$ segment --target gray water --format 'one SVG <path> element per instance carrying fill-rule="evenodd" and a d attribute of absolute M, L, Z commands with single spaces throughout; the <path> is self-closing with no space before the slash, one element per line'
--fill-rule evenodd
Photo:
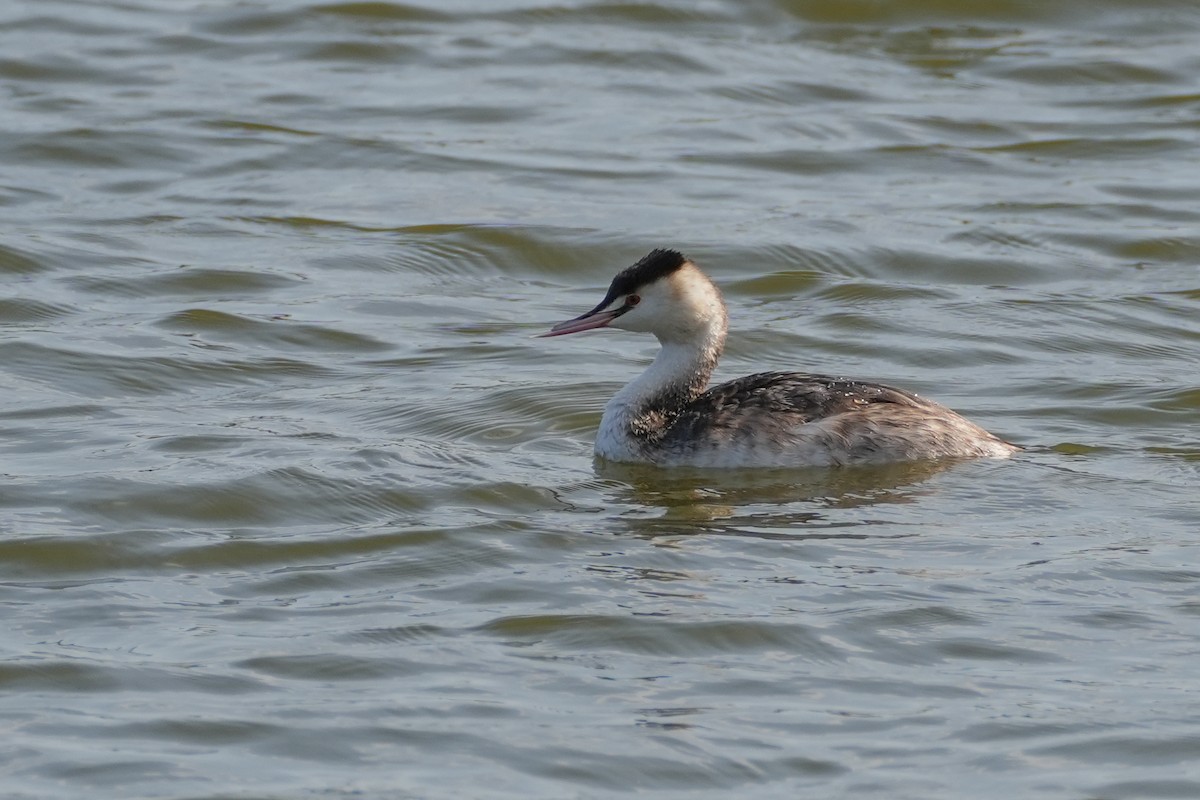
<path fill-rule="evenodd" d="M 10 2 L 0 7 L 0 727 L 0 789 L 6 798 L 707 798 L 1200 798 L 1200 381 L 1200 6 L 1183 0 L 608 2 Z M 533 340 L 531 336 L 597 303 L 612 275 L 654 247 L 680 247 L 725 289 L 734 329 L 719 379 L 767 369 L 802 369 L 884 381 L 930 395 L 1027 448 L 1014 460 L 847 470 L 668 472 L 593 464 L 590 445 L 605 400 L 649 360 L 654 342 L 626 333 Z"/>

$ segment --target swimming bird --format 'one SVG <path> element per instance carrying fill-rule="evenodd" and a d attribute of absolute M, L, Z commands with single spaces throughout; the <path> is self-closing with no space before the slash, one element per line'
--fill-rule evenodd
<path fill-rule="evenodd" d="M 705 389 L 721 355 L 729 328 L 726 306 L 718 287 L 690 260 L 676 250 L 657 249 L 616 275 L 601 303 L 584 314 L 553 326 L 542 338 L 610 328 L 654 334 L 662 347 L 649 367 L 607 402 L 595 442 L 595 455 L 613 462 L 718 468 L 830 466 L 885 463 L 945 458 L 1006 457 L 1019 450 L 939 403 L 888 385 L 800 372 L 762 372 Z"/>

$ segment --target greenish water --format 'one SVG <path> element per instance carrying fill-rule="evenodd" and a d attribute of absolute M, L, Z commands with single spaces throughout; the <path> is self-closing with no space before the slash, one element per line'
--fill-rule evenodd
<path fill-rule="evenodd" d="M 1193 2 L 715 2 L 187 3 L 147 0 L 110 4 L 47 0 L 0 7 L 0 604 L 0 783 L 10 798 L 595 798 L 611 796 L 837 798 L 1192 798 L 1200 796 L 1200 425 L 1200 10 Z M 604 401 L 648 360 L 654 344 L 627 333 L 533 340 L 548 324 L 592 307 L 615 272 L 655 246 L 679 247 L 705 266 L 726 291 L 734 328 L 720 379 L 765 369 L 807 369 L 886 381 L 933 396 L 1028 449 L 1013 461 L 836 471 L 676 473 L 592 464 L 591 441 Z"/>

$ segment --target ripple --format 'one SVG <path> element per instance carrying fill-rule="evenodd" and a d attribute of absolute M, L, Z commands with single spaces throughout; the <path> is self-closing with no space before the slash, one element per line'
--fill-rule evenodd
<path fill-rule="evenodd" d="M 995 21 L 1022 20 L 1029 21 L 1043 17 L 1054 17 L 1057 13 L 1051 9 L 1032 8 L 1019 0 L 1002 0 L 996 3 L 985 0 L 968 0 L 964 2 L 945 2 L 941 0 L 920 0 L 895 7 L 862 0 L 851 0 L 843 3 L 779 3 L 781 9 L 811 22 L 830 24 L 869 25 L 909 25 L 931 21 L 944 22 L 948 20 Z"/>
<path fill-rule="evenodd" d="M 1136 737 L 1108 736 L 1089 737 L 1086 741 L 1035 748 L 1031 749 L 1034 754 L 1056 757 L 1064 757 L 1087 763 L 1109 764 L 1113 763 L 1175 765 L 1182 759 L 1194 758 L 1200 747 L 1200 737 L 1185 734 L 1177 737 L 1140 736 Z"/>
<path fill-rule="evenodd" d="M 390 657 L 369 659 L 332 653 L 301 656 L 279 656 L 254 658 L 236 662 L 233 666 L 266 675 L 273 679 L 317 681 L 370 680 L 414 675 L 431 668 L 412 662 L 407 662 L 394 656 Z"/>
<path fill-rule="evenodd" d="M 249 720 L 160 719 L 131 724 L 109 726 L 106 731 L 107 735 L 114 739 L 126 738 L 152 740 L 162 740 L 167 739 L 204 747 L 253 744 L 284 733 L 282 726 Z"/>
<path fill-rule="evenodd" d="M 1008 661 L 1019 663 L 1054 662 L 1064 660 L 1056 654 L 1025 648 L 1015 647 L 975 638 L 960 638 L 937 643 L 934 648 L 946 658 L 989 661 Z"/>
<path fill-rule="evenodd" d="M 86 83 L 101 77 L 90 70 L 86 62 L 76 58 L 60 55 L 44 55 L 37 58 L 16 59 L 12 58 L 0 59 L 0 77 L 8 80 L 24 82 L 73 82 Z M 113 84 L 138 85 L 154 81 L 143 74 L 136 80 L 133 72 L 114 70 L 105 70 L 103 76 L 104 80 Z"/>
<path fill-rule="evenodd" d="M 141 297 L 183 296 L 210 297 L 214 295 L 269 291 L 294 286 L 299 282 L 298 278 L 275 273 L 240 270 L 190 267 L 169 271 L 155 271 L 132 278 L 101 277 L 89 276 L 73 279 L 82 290 L 130 298 Z"/>
<path fill-rule="evenodd" d="M 1195 797 L 1200 791 L 1200 781 L 1181 779 L 1176 780 L 1163 778 L 1159 779 L 1148 778 L 1140 780 L 1112 782 L 1094 785 L 1092 789 L 1098 796 L 1133 796 L 1151 798 L 1161 798 L 1165 800 L 1184 800 Z"/>
<path fill-rule="evenodd" d="M 50 659 L 27 659 L 0 665 L 0 686 L 15 691 L 43 691 L 49 687 L 58 692 L 69 686 L 73 693 L 102 693 L 122 688 L 150 692 L 195 691 L 214 694 L 240 694 L 256 691 L 263 688 L 258 682 L 241 677 L 192 675 L 185 669 L 165 669 L 119 670 L 97 664 L 90 664 L 80 660 Z"/>
<path fill-rule="evenodd" d="M 198 29 L 208 33 L 231 37 L 251 37 L 266 34 L 282 34 L 304 25 L 305 15 L 300 11 L 281 11 L 275 12 L 239 9 L 234 11 L 225 11 L 211 15 L 194 26 Z"/>
<path fill-rule="evenodd" d="M 677 25 L 697 21 L 721 21 L 725 16 L 715 9 L 685 8 L 659 2 L 636 3 L 614 2 L 600 2 L 581 6 L 557 5 L 532 7 L 500 12 L 496 14 L 499 18 L 516 23 L 528 23 L 533 22 L 567 24 L 585 24 L 599 22 L 611 25 L 631 24 L 640 26 L 649 25 Z"/>
<path fill-rule="evenodd" d="M 399 43 L 367 43 L 351 40 L 338 42 L 323 42 L 314 44 L 298 55 L 301 58 L 318 61 L 375 63 L 392 64 L 415 58 L 423 54 L 420 49 Z"/>
<path fill-rule="evenodd" d="M 592 429 L 598 420 L 599 407 L 606 398 L 604 391 L 592 383 L 560 386 L 550 395 L 542 387 L 532 386 L 501 389 L 434 407 L 419 403 L 390 401 L 374 408 L 365 407 L 357 418 L 375 427 L 398 428 L 416 434 L 458 441 L 469 441 L 490 447 L 519 444 L 540 435 L 568 435 L 581 433 Z"/>
<path fill-rule="evenodd" d="M 442 637 L 448 634 L 446 630 L 438 626 L 426 624 L 415 624 L 392 628 L 364 630 L 342 635 L 342 639 L 350 643 L 362 642 L 374 644 L 394 645 L 421 642 Z"/>
<path fill-rule="evenodd" d="M 373 353 L 390 349 L 390 345 L 367 336 L 318 325 L 298 323 L 277 318 L 255 319 L 208 309 L 189 309 L 169 315 L 158 322 L 161 327 L 212 340 L 252 346 L 264 346 L 285 350 Z"/>
<path fill-rule="evenodd" d="M 428 22 L 445 20 L 448 15 L 421 6 L 392 2 L 344 2 L 313 5 L 311 11 L 336 17 L 344 17 L 352 19 L 400 21 L 415 21 Z"/>
<path fill-rule="evenodd" d="M 281 134 L 292 136 L 310 137 L 320 135 L 317 131 L 302 130 L 254 121 L 234 119 L 221 119 L 207 122 L 205 126 L 220 130 L 234 130 L 244 132 L 270 134 Z"/>
<path fill-rule="evenodd" d="M 64 305 L 57 305 L 32 299 L 18 298 L 0 298 L 0 326 L 16 325 L 27 325 L 31 323 L 41 323 L 68 316 L 78 310 Z"/>
<path fill-rule="evenodd" d="M 822 662 L 837 661 L 844 658 L 839 649 L 825 642 L 808 627 L 797 624 L 761 624 L 744 621 L 693 623 L 563 615 L 541 615 L 501 618 L 488 623 L 481 630 L 512 645 L 549 644 L 574 650 L 612 650 L 623 652 L 678 656 L 707 654 L 785 651 L 802 654 L 805 659 Z"/>
<path fill-rule="evenodd" d="M 780 105 L 792 107 L 812 102 L 869 102 L 874 99 L 870 93 L 863 88 L 812 82 L 790 80 L 763 84 L 739 84 L 716 88 L 711 90 L 716 95 L 740 102 L 757 103 L 769 105 Z"/>
<path fill-rule="evenodd" d="M 35 419 L 44 419 L 70 417 L 90 418 L 100 416 L 106 416 L 110 414 L 106 406 L 98 404 L 77 404 L 66 406 L 45 406 L 23 409 L 0 411 L 0 419 L 12 420 Z"/>
<path fill-rule="evenodd" d="M 1127 240 L 1114 248 L 1114 252 L 1121 257 L 1145 261 L 1181 263 L 1187 265 L 1194 265 L 1200 258 L 1200 237 L 1188 236 L 1170 236 Z"/>
<path fill-rule="evenodd" d="M 1081 137 L 1053 138 L 980 148 L 980 152 L 1012 153 L 1035 158 L 1059 158 L 1085 160 L 1140 159 L 1153 157 L 1170 159 L 1174 154 L 1189 146 L 1185 140 L 1166 136 L 1160 137 L 1128 138 L 1109 138 Z"/>
<path fill-rule="evenodd" d="M 139 481 L 120 481 L 96 485 L 87 496 L 73 497 L 71 505 L 79 511 L 130 524 L 151 522 L 232 526 L 253 526 L 290 520 L 299 524 L 376 519 L 380 513 L 405 514 L 427 507 L 430 499 L 423 491 L 401 488 L 357 486 L 294 468 L 277 470 L 232 480 L 207 483 L 193 482 L 184 486 L 165 485 L 155 486 Z M 317 494 L 327 498 L 328 504 L 311 502 Z M 306 498 L 309 502 L 297 504 L 299 498 Z"/>
<path fill-rule="evenodd" d="M 9 156 L 23 161 L 51 165 L 66 165 L 78 167 L 116 169 L 139 167 L 173 167 L 189 159 L 189 151 L 181 145 L 166 144 L 161 137 L 152 133 L 103 131 L 90 128 L 77 128 L 29 136 L 22 138 L 8 137 L 0 152 L 8 152 Z"/>
<path fill-rule="evenodd" d="M 28 275 L 43 271 L 49 268 L 48 264 L 33 254 L 19 249 L 0 245 L 0 274 L 19 275 Z"/>
<path fill-rule="evenodd" d="M 244 360 L 207 360 L 160 357 L 139 357 L 51 347 L 29 343 L 0 343 L 0 353 L 4 361 L 4 371 L 59 388 L 73 394 L 89 393 L 102 397 L 183 393 L 189 390 L 222 385 L 227 386 L 263 384 L 285 376 L 314 378 L 333 376 L 334 371 L 304 362 L 274 356 Z"/>
<path fill-rule="evenodd" d="M 814 298 L 841 303 L 893 303 L 897 301 L 927 301 L 951 298 L 953 295 L 948 289 L 936 288 L 929 286 L 908 286 L 880 281 L 841 282 L 826 288 L 816 294 Z"/>
<path fill-rule="evenodd" d="M 1001 74 L 1008 79 L 1027 82 L 1040 85 L 1059 83 L 1073 86 L 1093 84 L 1169 84 L 1176 83 L 1183 77 L 1171 71 L 1127 62 L 1110 60 L 1074 61 L 1067 63 L 1056 61 L 1028 61 L 1020 65 L 1007 68 Z"/>

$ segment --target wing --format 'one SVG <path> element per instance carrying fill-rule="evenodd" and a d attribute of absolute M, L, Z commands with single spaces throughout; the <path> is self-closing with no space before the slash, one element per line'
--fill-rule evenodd
<path fill-rule="evenodd" d="M 800 425 L 843 414 L 862 411 L 880 404 L 927 408 L 934 404 L 910 393 L 884 385 L 813 374 L 789 372 L 767 372 L 748 376 L 713 387 L 687 405 L 672 423 L 666 437 L 677 442 L 698 441 L 716 436 L 732 441 L 796 428 Z"/>

